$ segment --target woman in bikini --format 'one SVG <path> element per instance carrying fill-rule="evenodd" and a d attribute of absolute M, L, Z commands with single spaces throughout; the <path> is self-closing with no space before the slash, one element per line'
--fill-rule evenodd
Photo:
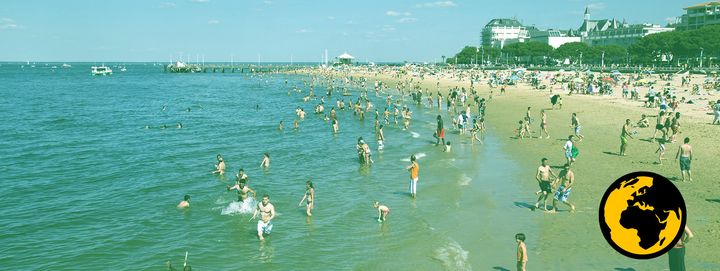
<path fill-rule="evenodd" d="M 306 189 L 305 193 L 298 206 L 301 206 L 304 201 L 306 201 L 307 205 L 306 206 L 306 212 L 307 216 L 312 216 L 311 211 L 314 207 L 314 186 L 312 182 L 313 181 L 307 181 L 306 184 Z"/>

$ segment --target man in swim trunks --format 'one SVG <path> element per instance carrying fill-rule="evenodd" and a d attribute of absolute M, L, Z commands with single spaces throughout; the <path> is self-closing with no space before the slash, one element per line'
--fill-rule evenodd
<path fill-rule="evenodd" d="M 445 144 L 445 131 L 443 125 L 443 121 L 441 115 L 437 115 L 437 127 L 436 132 L 437 138 L 436 136 L 437 141 L 436 142 L 436 146 L 440 144 L 440 142 L 441 140 L 444 146 Z"/>
<path fill-rule="evenodd" d="M 269 235 L 272 231 L 273 225 L 271 221 L 275 216 L 275 209 L 272 203 L 269 202 L 269 195 L 263 195 L 262 201 L 258 204 L 256 209 L 251 219 L 249 220 L 254 220 L 258 213 L 262 214 L 260 219 L 257 224 L 257 232 L 259 240 L 264 240 L 263 234 Z"/>
<path fill-rule="evenodd" d="M 561 182 L 560 186 L 555 193 L 552 205 L 553 205 L 553 213 L 557 211 L 557 202 L 558 200 L 567 205 L 571 208 L 571 212 L 575 212 L 575 206 L 568 201 L 568 198 L 572 190 L 574 183 L 574 174 L 570 168 L 570 164 L 565 164 L 563 170 L 559 174 L 558 180 Z"/>
<path fill-rule="evenodd" d="M 541 160 L 541 166 L 538 167 L 535 178 L 538 182 L 540 189 L 539 193 L 535 193 L 540 195 L 535 205 L 534 209 L 538 209 L 541 201 L 544 202 L 542 210 L 547 211 L 547 199 L 549 194 L 552 193 L 552 184 L 551 175 L 554 180 L 558 176 L 555 174 L 547 163 L 548 159 L 543 157 Z"/>
<path fill-rule="evenodd" d="M 572 113 L 571 124 L 572 127 L 574 127 L 574 134 L 581 142 L 583 138 L 585 137 L 581 135 L 581 129 L 582 127 L 580 123 L 576 113 Z"/>
<path fill-rule="evenodd" d="M 626 118 L 626 122 L 622 129 L 620 139 L 621 137 L 621 143 L 619 156 L 625 156 L 625 152 L 628 142 L 628 137 L 632 139 L 633 138 L 629 131 L 629 130 L 631 126 L 631 120 Z"/>
<path fill-rule="evenodd" d="M 240 202 L 244 202 L 248 197 L 248 193 L 252 193 L 253 198 L 257 197 L 256 196 L 256 192 L 248 187 L 245 180 L 238 180 L 235 186 L 230 187 L 230 185 L 226 186 L 227 191 L 233 190 L 237 190 L 238 196 L 238 201 Z"/>
<path fill-rule="evenodd" d="M 692 158 L 692 148 L 689 144 L 690 140 L 689 137 L 685 137 L 683 145 L 679 146 L 678 151 L 676 155 L 676 163 L 679 160 L 682 177 L 682 181 L 685 183 L 687 174 L 687 180 L 692 181 L 691 172 L 691 167 L 690 169 Z"/>

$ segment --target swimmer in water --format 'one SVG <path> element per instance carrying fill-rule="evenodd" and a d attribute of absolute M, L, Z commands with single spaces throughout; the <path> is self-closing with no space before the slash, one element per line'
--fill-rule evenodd
<path fill-rule="evenodd" d="M 182 209 L 191 207 L 190 206 L 190 202 L 189 204 L 190 198 L 190 196 L 186 194 L 184 197 L 183 201 L 180 202 L 177 206 L 177 208 Z"/>
<path fill-rule="evenodd" d="M 284 130 L 284 126 L 283 121 L 280 121 L 278 128 L 278 130 L 282 131 Z"/>
<path fill-rule="evenodd" d="M 372 206 L 378 210 L 378 217 L 377 221 L 380 222 L 386 221 L 387 219 L 387 215 L 388 215 L 390 210 L 387 206 L 379 204 L 381 203 L 377 201 L 376 200 Z"/>
<path fill-rule="evenodd" d="M 260 166 L 263 168 L 267 169 L 270 165 L 270 160 L 268 152 L 264 153 L 264 157 L 262 161 Z"/>
<path fill-rule="evenodd" d="M 307 205 L 306 206 L 306 213 L 308 217 L 312 216 L 311 210 L 314 208 L 314 186 L 312 182 L 313 181 L 307 181 L 306 184 L 306 189 L 305 193 L 298 206 L 301 206 L 304 201 L 306 201 Z"/>
<path fill-rule="evenodd" d="M 245 180 L 237 180 L 235 186 L 226 186 L 226 190 L 228 191 L 232 190 L 236 190 L 238 195 L 238 201 L 240 202 L 244 202 L 248 197 L 248 193 L 252 193 L 252 197 L 256 199 L 256 192 L 247 186 L 247 184 Z"/>
<path fill-rule="evenodd" d="M 223 158 L 219 153 L 216 157 L 216 158 L 218 162 L 215 166 L 216 170 L 211 173 L 215 174 L 217 173 L 223 175 L 225 172 L 226 166 Z"/>

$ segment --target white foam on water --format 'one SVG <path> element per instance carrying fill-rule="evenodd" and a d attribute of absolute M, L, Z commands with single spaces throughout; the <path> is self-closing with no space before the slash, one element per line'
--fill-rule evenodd
<path fill-rule="evenodd" d="M 232 201 L 227 207 L 223 208 L 220 215 L 230 215 L 247 214 L 251 214 L 255 211 L 256 201 L 251 198 L 249 198 L 242 202 Z"/>
<path fill-rule="evenodd" d="M 460 244 L 453 240 L 451 240 L 448 244 L 439 248 L 435 250 L 433 258 L 440 261 L 448 270 L 473 270 L 468 260 L 469 252 L 463 249 Z"/>
<path fill-rule="evenodd" d="M 472 179 L 473 178 L 468 177 L 467 175 L 463 173 L 459 180 L 458 179 L 458 184 L 461 186 L 467 186 L 471 183 Z"/>
<path fill-rule="evenodd" d="M 412 137 L 415 138 L 419 138 L 420 136 L 420 134 L 416 132 L 412 132 L 412 131 L 410 132 Z"/>

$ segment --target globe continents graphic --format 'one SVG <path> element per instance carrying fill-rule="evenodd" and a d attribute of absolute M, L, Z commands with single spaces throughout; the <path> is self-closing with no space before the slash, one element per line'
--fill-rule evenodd
<path fill-rule="evenodd" d="M 620 178 L 610 185 L 603 197 L 599 210 L 599 224 L 605 238 L 615 250 L 626 256 L 639 259 L 647 259 L 659 256 L 670 250 L 682 235 L 687 217 L 685 204 L 680 192 L 666 177 L 650 172 L 634 172 Z"/>

